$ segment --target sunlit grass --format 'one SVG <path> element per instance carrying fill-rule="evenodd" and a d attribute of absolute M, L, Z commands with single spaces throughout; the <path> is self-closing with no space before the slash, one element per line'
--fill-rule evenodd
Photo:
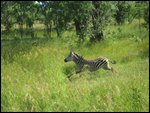
<path fill-rule="evenodd" d="M 74 32 L 65 32 L 62 34 L 62 38 L 56 38 L 56 35 L 51 35 L 54 37 L 43 44 L 39 43 L 37 45 L 33 45 L 30 42 L 26 43 L 20 42 L 11 44 L 11 43 L 6 46 L 2 46 L 1 65 L 1 77 L 2 81 L 1 83 L 2 87 L 1 100 L 1 110 L 4 111 L 106 111 L 149 111 L 149 38 L 147 37 L 141 41 L 131 40 L 126 37 L 116 39 L 112 40 L 108 37 L 103 41 L 92 44 L 85 42 L 79 46 L 77 46 L 77 38 Z M 73 62 L 65 63 L 64 59 L 68 54 L 71 49 L 78 53 L 87 59 L 93 59 L 102 56 L 108 57 L 110 59 L 118 61 L 116 64 L 109 64 L 118 71 L 115 75 L 108 71 L 101 69 L 97 71 L 92 73 L 85 71 L 79 74 L 75 74 L 75 67 Z M 66 78 L 71 74 L 73 74 L 70 79 Z M 126 29 L 132 26 L 124 26 Z M 133 31 L 132 33 L 138 31 Z"/>

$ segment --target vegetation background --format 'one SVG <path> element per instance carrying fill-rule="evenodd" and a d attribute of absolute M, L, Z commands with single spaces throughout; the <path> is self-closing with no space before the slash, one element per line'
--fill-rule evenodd
<path fill-rule="evenodd" d="M 1 111 L 5 112 L 12 111 L 63 111 L 67 112 L 72 111 L 114 111 L 118 112 L 129 111 L 134 112 L 149 111 L 149 1 L 79 1 L 39 1 L 1 1 Z M 86 70 L 78 74 L 75 74 L 75 65 L 73 62 L 67 63 L 64 62 L 64 58 L 69 54 L 70 50 L 72 50 L 87 59 L 94 59 L 101 56 L 117 61 L 117 63 L 111 66 L 119 72 L 114 75 L 109 71 L 101 69 L 91 73 Z M 67 78 L 72 75 L 70 79 Z"/>

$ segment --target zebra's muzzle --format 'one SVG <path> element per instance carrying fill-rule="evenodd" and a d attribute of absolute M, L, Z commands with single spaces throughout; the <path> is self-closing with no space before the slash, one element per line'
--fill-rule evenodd
<path fill-rule="evenodd" d="M 65 60 L 64 58 L 64 62 L 67 62 L 66 58 Z"/>

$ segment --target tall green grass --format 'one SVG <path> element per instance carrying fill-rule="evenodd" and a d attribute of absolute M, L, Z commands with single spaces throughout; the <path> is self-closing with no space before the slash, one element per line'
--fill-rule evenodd
<path fill-rule="evenodd" d="M 77 45 L 78 40 L 74 32 L 64 32 L 61 39 L 55 38 L 48 40 L 42 44 L 42 42 L 34 44 L 33 46 L 32 42 L 13 42 L 5 45 L 2 41 L 1 70 L 1 110 L 4 111 L 118 111 L 149 111 L 149 39 L 147 36 L 140 41 L 132 40 L 127 37 L 123 38 L 116 37 L 119 39 L 112 40 L 108 37 L 104 40 L 100 42 L 96 42 L 95 44 L 91 44 L 87 42 Z M 101 69 L 97 71 L 92 73 L 85 71 L 79 74 L 75 74 L 75 65 L 73 62 L 67 63 L 64 62 L 64 59 L 68 54 L 71 49 L 88 59 L 93 59 L 102 56 L 104 56 L 117 61 L 117 64 L 110 64 L 117 72 L 115 75 L 108 71 Z M 132 26 L 124 26 L 124 28 L 133 27 Z M 69 75 L 73 75 L 68 80 Z M 138 32 L 136 30 L 130 33 Z"/>

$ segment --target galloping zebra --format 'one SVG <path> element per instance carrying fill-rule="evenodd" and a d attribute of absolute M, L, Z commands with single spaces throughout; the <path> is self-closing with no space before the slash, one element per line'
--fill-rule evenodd
<path fill-rule="evenodd" d="M 76 74 L 77 73 L 78 73 L 82 71 L 84 65 L 87 65 L 88 69 L 88 70 L 92 72 L 93 71 L 95 71 L 101 68 L 105 69 L 106 70 L 111 70 L 114 74 L 115 70 L 111 67 L 109 65 L 109 60 L 113 65 L 114 63 L 115 65 L 116 61 L 110 61 L 109 59 L 105 58 L 99 58 L 92 60 L 87 60 L 77 54 L 73 52 L 69 52 L 71 53 L 64 59 L 65 62 L 72 61 L 76 64 L 77 68 Z"/>

